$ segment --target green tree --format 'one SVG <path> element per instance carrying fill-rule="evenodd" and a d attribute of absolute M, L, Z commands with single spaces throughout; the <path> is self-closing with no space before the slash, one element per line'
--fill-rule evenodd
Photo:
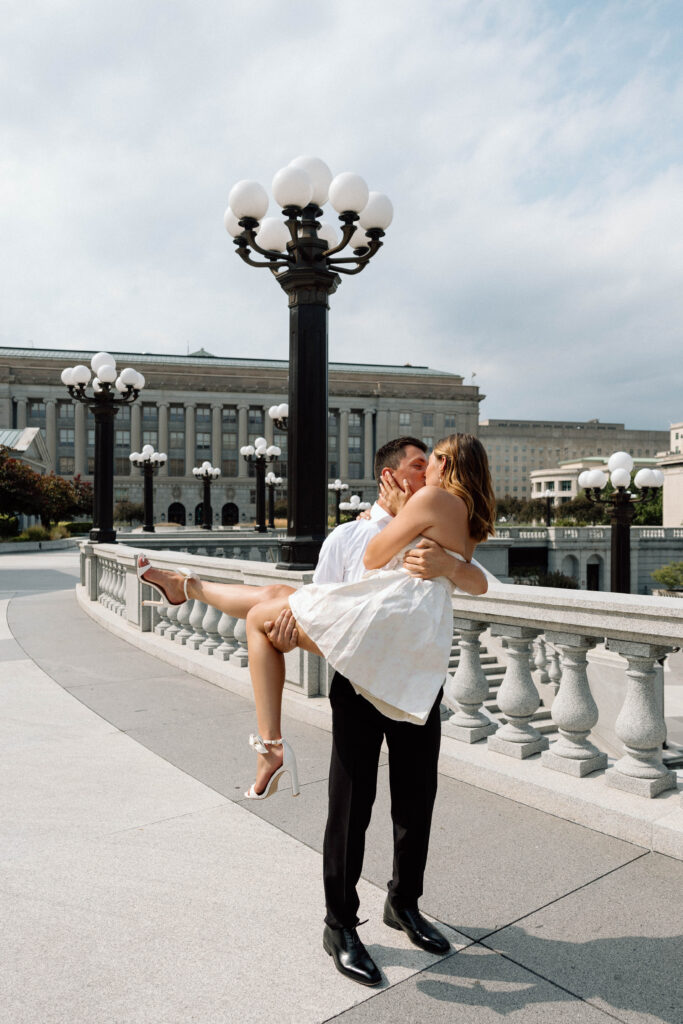
<path fill-rule="evenodd" d="M 73 510 L 75 515 L 86 515 L 91 516 L 93 511 L 93 487 L 91 483 L 82 480 L 79 473 L 74 478 L 72 484 L 75 494 L 75 499 L 77 503 L 77 508 Z"/>
<path fill-rule="evenodd" d="M 11 516 L 18 514 L 34 515 L 38 513 L 40 497 L 40 484 L 41 476 L 22 461 L 12 457 L 6 447 L 1 447 L 0 452 L 0 514 Z"/>
<path fill-rule="evenodd" d="M 142 504 L 123 500 L 116 503 L 114 507 L 114 521 L 131 524 L 135 521 L 143 522 L 144 518 L 144 505 Z"/>
<path fill-rule="evenodd" d="M 674 562 L 666 565 L 652 572 L 652 576 L 657 582 L 670 589 L 678 589 L 683 588 L 683 562 Z"/>

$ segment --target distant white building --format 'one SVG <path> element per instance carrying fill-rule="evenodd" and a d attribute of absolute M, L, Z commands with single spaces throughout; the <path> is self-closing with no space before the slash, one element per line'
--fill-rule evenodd
<path fill-rule="evenodd" d="M 560 463 L 557 467 L 535 471 L 530 474 L 531 488 L 531 498 L 538 498 L 544 495 L 546 491 L 552 492 L 554 496 L 553 504 L 557 506 L 565 503 L 576 497 L 581 489 L 578 485 L 578 476 L 585 470 L 600 469 L 609 475 L 606 458 L 594 457 Z M 660 459 L 634 456 L 634 472 L 642 468 L 657 468 L 660 464 Z"/>
<path fill-rule="evenodd" d="M 678 527 L 683 525 L 683 422 L 671 423 L 669 451 L 661 454 L 657 464 L 664 474 L 663 503 L 663 526 Z"/>

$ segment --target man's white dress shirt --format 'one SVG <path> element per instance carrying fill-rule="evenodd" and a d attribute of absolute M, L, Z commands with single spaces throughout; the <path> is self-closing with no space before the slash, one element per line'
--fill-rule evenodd
<path fill-rule="evenodd" d="M 312 581 L 317 584 L 322 583 L 358 582 L 366 571 L 363 562 L 365 550 L 370 540 L 391 521 L 392 516 L 375 501 L 370 512 L 370 519 L 360 519 L 340 525 L 326 539 L 322 546 Z"/>

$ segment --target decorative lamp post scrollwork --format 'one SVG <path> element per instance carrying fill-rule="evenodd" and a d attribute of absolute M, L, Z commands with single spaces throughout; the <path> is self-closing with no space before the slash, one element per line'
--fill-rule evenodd
<path fill-rule="evenodd" d="M 82 364 L 62 370 L 61 380 L 74 400 L 86 406 L 93 414 L 95 421 L 95 439 L 93 497 L 93 527 L 89 535 L 91 540 L 98 543 L 116 543 L 116 532 L 113 527 L 114 457 L 114 419 L 120 408 L 135 401 L 145 385 L 145 377 L 133 368 L 128 367 L 118 373 L 114 356 L 101 351 L 90 359 L 93 376 L 91 395 L 85 391 L 91 377 L 91 370 Z"/>
<path fill-rule="evenodd" d="M 338 527 L 340 523 L 340 506 L 341 494 L 348 489 L 348 484 L 344 483 L 339 479 L 335 479 L 333 483 L 328 483 L 328 491 L 334 492 L 335 496 L 335 523 Z"/>
<path fill-rule="evenodd" d="M 342 511 L 349 512 L 352 516 L 355 520 L 361 512 L 367 509 L 371 508 L 371 503 L 362 501 L 358 495 L 352 495 L 348 502 L 341 502 L 339 507 Z"/>
<path fill-rule="evenodd" d="M 341 274 L 359 274 L 382 245 L 382 238 L 394 215 L 390 200 L 380 193 L 370 192 L 363 178 L 347 171 L 334 177 L 324 162 L 316 157 L 298 157 L 273 177 L 272 193 L 285 219 L 265 217 L 270 199 L 261 185 L 254 181 L 239 181 L 231 190 L 224 226 L 234 238 L 237 253 L 247 265 L 269 269 L 288 296 L 290 313 L 289 350 L 288 533 L 280 545 L 280 566 L 288 568 L 308 568 L 314 566 L 327 529 L 327 500 L 328 335 L 327 326 L 329 297 L 338 288 Z M 328 199 L 341 221 L 341 237 L 334 226 L 320 219 Z"/>
<path fill-rule="evenodd" d="M 270 471 L 265 475 L 265 484 L 268 489 L 268 517 L 270 529 L 275 529 L 274 516 L 275 518 L 274 505 L 274 501 L 275 489 L 283 484 L 283 478 Z"/>
<path fill-rule="evenodd" d="M 281 449 L 275 445 L 269 445 L 264 437 L 257 437 L 253 445 L 244 446 L 239 450 L 246 462 L 254 465 L 256 482 L 256 506 L 257 532 L 267 533 L 265 506 L 265 466 L 271 463 L 281 455 Z"/>
<path fill-rule="evenodd" d="M 204 461 L 200 467 L 193 467 L 192 472 L 197 479 L 203 481 L 202 525 L 201 529 L 211 530 L 213 517 L 210 492 L 211 482 L 222 474 L 219 468 L 213 467 L 209 461 Z"/>
<path fill-rule="evenodd" d="M 271 406 L 268 411 L 269 417 L 273 420 L 274 424 L 279 430 L 286 431 L 288 430 L 288 425 L 289 407 L 287 403 L 281 403 L 281 404 Z"/>
<path fill-rule="evenodd" d="M 167 461 L 167 454 L 156 452 L 151 444 L 143 445 L 142 452 L 134 452 L 130 454 L 129 458 L 132 465 L 142 470 L 144 477 L 144 519 L 143 532 L 155 532 L 153 517 L 153 478 L 157 469 Z"/>
<path fill-rule="evenodd" d="M 664 478 L 660 470 L 642 468 L 635 474 L 634 483 L 641 491 L 641 496 L 635 499 L 629 490 L 634 459 L 627 452 L 616 452 L 608 460 L 609 478 L 615 490 L 604 496 L 600 494 L 607 482 L 608 476 L 600 469 L 584 471 L 578 476 L 578 483 L 585 491 L 586 496 L 591 503 L 604 506 L 609 513 L 611 529 L 611 591 L 615 593 L 631 593 L 630 548 L 630 528 L 635 512 L 635 506 L 650 499 L 663 484 Z"/>

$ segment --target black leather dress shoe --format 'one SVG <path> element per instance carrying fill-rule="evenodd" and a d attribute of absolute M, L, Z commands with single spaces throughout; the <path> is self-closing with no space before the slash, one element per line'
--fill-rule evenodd
<path fill-rule="evenodd" d="M 383 922 L 390 927 L 405 932 L 413 944 L 431 953 L 438 954 L 446 954 L 451 948 L 449 941 L 437 928 L 424 918 L 416 906 L 409 908 L 398 908 L 393 905 L 389 897 L 387 897 L 384 908 Z"/>
<path fill-rule="evenodd" d="M 372 986 L 378 985 L 382 980 L 382 975 L 367 951 L 360 939 L 355 928 L 333 928 L 326 924 L 323 935 L 323 946 L 326 952 L 332 956 L 337 970 L 347 977 L 363 985 Z"/>

